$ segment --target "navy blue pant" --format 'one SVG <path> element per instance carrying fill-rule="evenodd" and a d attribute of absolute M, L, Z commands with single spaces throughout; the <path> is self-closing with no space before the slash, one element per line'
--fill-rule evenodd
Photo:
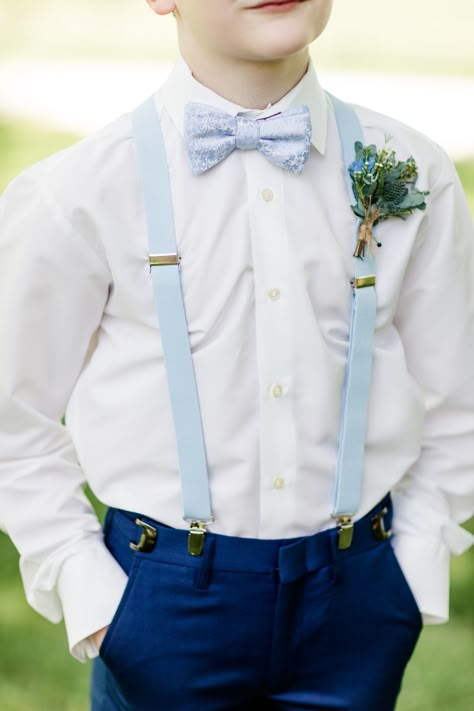
<path fill-rule="evenodd" d="M 207 533 L 203 556 L 191 557 L 187 551 L 187 532 L 168 528 L 147 517 L 141 517 L 159 531 L 153 552 L 133 552 L 128 542 L 138 540 L 141 529 L 134 522 L 137 514 L 114 509 L 108 511 L 104 528 L 105 544 L 129 576 L 129 582 L 92 670 L 91 711 L 227 711 L 300 710 L 389 711 L 394 708 L 404 669 L 413 651 L 422 626 L 420 613 L 388 540 L 375 540 L 370 519 L 387 503 L 386 527 L 390 526 L 391 504 L 388 498 L 355 525 L 353 545 L 347 551 L 338 550 L 335 529 L 299 539 L 261 540 L 229 537 Z"/>

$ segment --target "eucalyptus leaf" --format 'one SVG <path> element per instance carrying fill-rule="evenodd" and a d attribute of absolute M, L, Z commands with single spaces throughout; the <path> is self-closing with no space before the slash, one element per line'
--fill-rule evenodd
<path fill-rule="evenodd" d="M 356 216 L 360 217 L 362 220 L 365 216 L 365 210 L 357 205 L 353 205 L 352 208 L 352 209 Z"/>

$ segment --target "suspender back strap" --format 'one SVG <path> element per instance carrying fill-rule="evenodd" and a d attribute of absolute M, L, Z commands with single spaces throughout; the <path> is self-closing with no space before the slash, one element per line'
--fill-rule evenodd
<path fill-rule="evenodd" d="M 362 259 L 353 257 L 354 276 L 352 294 L 352 309 L 348 359 L 342 404 L 339 446 L 333 509 L 334 518 L 352 517 L 359 508 L 363 478 L 364 458 L 373 352 L 373 344 L 376 314 L 375 266 L 375 257 L 369 253 Z M 339 132 L 349 194 L 352 203 L 354 199 L 348 168 L 355 158 L 355 141 L 364 142 L 363 131 L 357 116 L 352 108 L 335 97 L 331 96 Z M 352 247 L 355 249 L 360 222 L 357 219 Z"/>
<path fill-rule="evenodd" d="M 185 521 L 212 522 L 207 463 L 199 402 L 182 293 L 176 243 L 173 208 L 168 168 L 160 124 L 152 96 L 132 114 L 132 118 L 149 239 L 151 275 L 159 322 L 177 444 Z"/>

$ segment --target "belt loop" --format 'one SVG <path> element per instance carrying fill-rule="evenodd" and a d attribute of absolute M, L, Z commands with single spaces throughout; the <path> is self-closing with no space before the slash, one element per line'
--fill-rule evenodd
<path fill-rule="evenodd" d="M 214 561 L 215 548 L 216 540 L 214 536 L 207 536 L 206 544 L 199 562 L 199 566 L 194 570 L 194 587 L 198 590 L 204 590 L 209 587 L 211 580 Z"/>
<path fill-rule="evenodd" d="M 278 565 L 279 579 L 281 584 L 293 583 L 302 578 L 307 571 L 307 541 L 303 538 L 290 544 L 284 545 L 279 548 L 278 557 Z"/>

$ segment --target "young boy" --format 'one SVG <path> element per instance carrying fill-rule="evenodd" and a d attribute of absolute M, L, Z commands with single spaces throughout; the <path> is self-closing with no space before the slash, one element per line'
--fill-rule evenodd
<path fill-rule="evenodd" d="M 427 207 L 377 225 L 376 275 L 354 276 L 354 269 L 373 264 L 372 245 L 362 242 L 362 259 L 352 257 L 355 220 L 346 153 L 354 148 L 353 115 L 321 91 L 307 46 L 323 32 L 330 15 L 332 0 L 147 0 L 157 15 L 175 14 L 182 57 L 144 115 L 124 116 L 90 138 L 26 171 L 5 191 L 0 214 L 0 374 L 0 516 L 21 554 L 21 571 L 29 603 L 51 621 L 65 620 L 71 652 L 77 658 L 95 657 L 91 697 L 93 711 L 118 710 L 342 709 L 384 711 L 394 708 L 402 676 L 423 624 L 447 621 L 449 554 L 463 552 L 471 538 L 456 524 L 469 516 L 474 435 L 474 246 L 469 215 L 455 171 L 441 149 L 406 125 L 356 106 L 362 143 L 394 151 L 397 162 L 414 158 Z M 376 294 L 375 335 L 357 336 L 350 309 L 363 294 Z M 103 533 L 82 489 L 85 480 L 109 509 Z M 180 337 L 179 279 L 182 289 L 192 362 Z M 147 241 L 174 229 L 177 248 L 154 250 Z M 362 362 L 372 364 L 369 388 L 349 352 L 366 349 Z M 353 486 L 357 506 L 331 505 L 337 478 L 336 503 Z M 374 158 L 351 167 L 352 179 L 377 167 Z M 363 466 L 347 481 L 344 467 L 356 461 L 362 441 Z M 362 329 L 370 319 L 370 296 L 359 315 Z M 167 164 L 156 147 L 161 127 Z M 360 498 L 356 478 L 364 472 Z M 169 175 L 172 205 L 166 202 Z"/>

